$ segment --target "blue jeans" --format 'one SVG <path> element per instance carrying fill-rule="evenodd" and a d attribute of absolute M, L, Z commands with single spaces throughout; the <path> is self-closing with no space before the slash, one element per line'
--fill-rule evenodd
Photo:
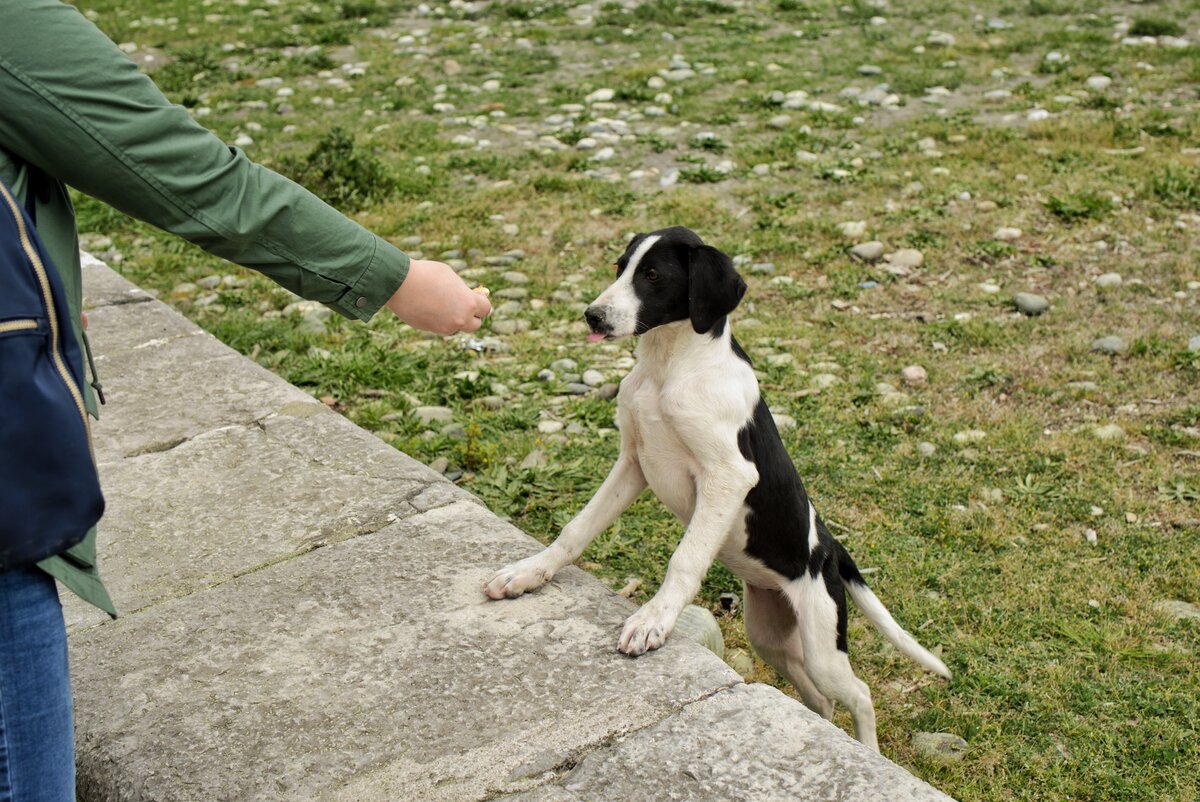
<path fill-rule="evenodd" d="M 74 802 L 75 782 L 72 701 L 69 682 L 65 625 L 54 579 L 37 568 L 29 568 L 0 573 L 0 802 Z"/>

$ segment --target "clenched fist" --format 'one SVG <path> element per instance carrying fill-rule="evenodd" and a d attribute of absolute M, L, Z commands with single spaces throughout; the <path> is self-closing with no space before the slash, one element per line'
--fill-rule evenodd
<path fill-rule="evenodd" d="M 411 260 L 408 276 L 386 305 L 403 321 L 416 328 L 442 335 L 476 331 L 493 308 L 485 294 L 472 291 L 447 264 L 430 260 Z"/>

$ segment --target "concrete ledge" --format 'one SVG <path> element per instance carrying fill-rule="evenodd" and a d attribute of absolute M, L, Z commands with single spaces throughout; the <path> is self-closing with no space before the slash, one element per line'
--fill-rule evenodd
<path fill-rule="evenodd" d="M 496 567 L 540 549 L 538 542 L 492 515 L 473 497 L 228 348 L 93 260 L 84 269 L 92 337 L 110 399 L 95 435 L 110 507 L 99 534 L 104 572 L 123 617 L 115 622 L 71 599 L 64 599 L 71 633 L 81 802 L 232 800 L 568 800 L 615 799 L 770 800 L 786 798 L 942 800 L 946 798 L 773 689 L 748 685 L 709 652 L 680 638 L 636 661 L 615 652 L 616 636 L 632 605 L 580 570 L 568 569 L 537 594 L 504 602 L 485 601 L 480 585 Z"/>

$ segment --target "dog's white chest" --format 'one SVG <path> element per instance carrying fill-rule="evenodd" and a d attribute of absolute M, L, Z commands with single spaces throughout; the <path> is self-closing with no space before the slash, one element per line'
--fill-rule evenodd
<path fill-rule="evenodd" d="M 665 402 L 662 388 L 652 381 L 643 381 L 635 388 L 627 402 L 622 397 L 622 415 L 633 428 L 641 469 L 651 489 L 662 503 L 685 522 L 690 520 L 695 505 L 696 487 L 695 483 L 700 467 L 695 456 L 680 436 Z"/>

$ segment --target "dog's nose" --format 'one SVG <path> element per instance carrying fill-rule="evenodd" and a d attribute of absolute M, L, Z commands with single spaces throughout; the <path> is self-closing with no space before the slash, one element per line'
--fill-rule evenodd
<path fill-rule="evenodd" d="M 606 326 L 605 316 L 604 312 L 593 307 L 588 307 L 585 311 L 585 318 L 591 330 L 595 332 L 603 330 Z"/>

